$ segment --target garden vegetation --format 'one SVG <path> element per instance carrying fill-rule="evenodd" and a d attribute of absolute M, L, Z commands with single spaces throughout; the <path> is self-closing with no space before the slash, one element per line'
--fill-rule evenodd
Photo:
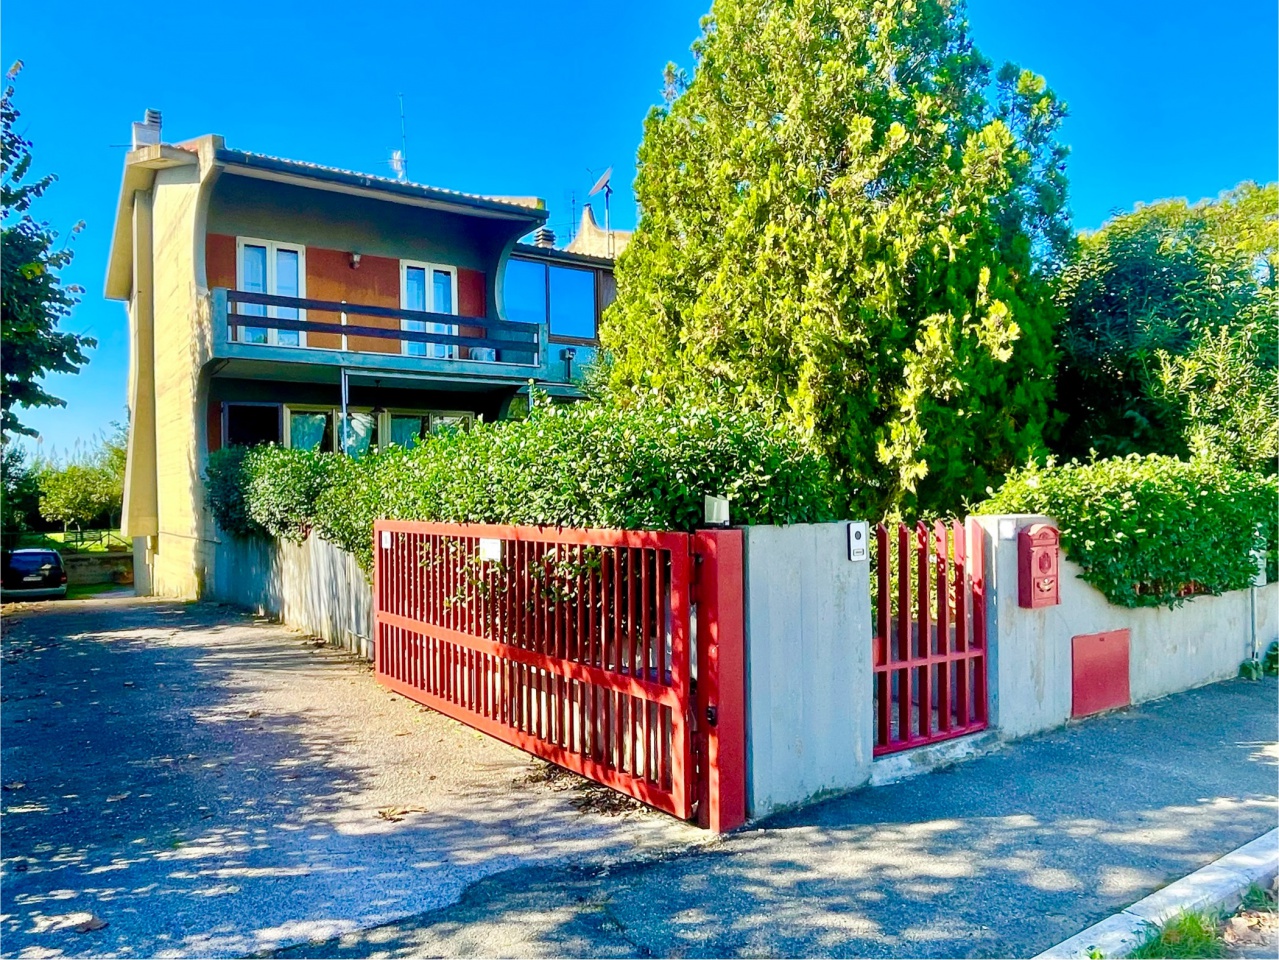
<path fill-rule="evenodd" d="M 828 463 L 789 428 L 761 414 L 716 404 L 639 402 L 624 408 L 600 403 L 561 406 L 539 403 L 527 419 L 475 425 L 468 431 L 445 432 L 411 448 L 393 446 L 358 460 L 331 454 L 269 447 L 223 449 L 210 457 L 205 484 L 210 508 L 221 529 L 241 536 L 259 533 L 298 541 L 311 531 L 355 554 L 367 569 L 371 560 L 373 521 L 378 518 L 577 527 L 692 530 L 702 522 L 705 494 L 728 496 L 735 523 L 792 523 L 834 520 Z"/>
<path fill-rule="evenodd" d="M 1111 603 L 1128 607 L 1178 604 L 1195 593 L 1217 594 L 1250 586 L 1258 574 L 1258 554 L 1267 556 L 1268 579 L 1275 580 L 1276 536 L 1275 511 L 1279 496 L 1279 480 L 1201 457 L 1187 462 L 1167 455 L 1131 456 L 1040 467 L 1032 465 L 1011 475 L 1001 488 L 976 508 L 983 514 L 1041 514 L 1053 518 L 1059 526 L 1063 551 L 1082 567 L 1082 579 L 1099 589 Z"/>

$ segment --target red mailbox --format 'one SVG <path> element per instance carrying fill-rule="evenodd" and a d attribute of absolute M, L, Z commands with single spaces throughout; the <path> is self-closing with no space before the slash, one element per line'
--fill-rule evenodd
<path fill-rule="evenodd" d="M 1021 529 L 1018 536 L 1018 587 L 1019 605 L 1024 608 L 1037 608 L 1060 604 L 1059 585 L 1059 531 L 1048 524 L 1038 523 Z"/>

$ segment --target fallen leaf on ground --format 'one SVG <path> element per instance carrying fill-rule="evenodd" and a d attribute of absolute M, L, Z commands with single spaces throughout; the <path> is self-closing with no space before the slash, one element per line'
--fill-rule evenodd
<path fill-rule="evenodd" d="M 425 812 L 425 809 L 420 807 L 385 807 L 377 810 L 377 816 L 385 820 L 392 822 L 398 822 L 403 820 L 408 814 Z"/>
<path fill-rule="evenodd" d="M 79 933 L 87 933 L 102 929 L 108 926 L 108 922 L 95 915 L 91 915 L 88 919 L 76 925 L 74 929 Z"/>

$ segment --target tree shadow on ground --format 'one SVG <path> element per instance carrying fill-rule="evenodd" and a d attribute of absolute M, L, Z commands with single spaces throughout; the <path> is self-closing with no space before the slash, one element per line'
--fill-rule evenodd
<path fill-rule="evenodd" d="M 653 813 L 604 818 L 575 810 L 567 795 L 524 780 L 531 767 L 527 756 L 376 686 L 366 663 L 216 605 L 98 600 L 33 607 L 5 617 L 0 669 L 3 745 L 3 955 L 236 956 L 310 938 L 327 937 L 452 903 L 468 885 L 497 872 L 611 856 L 624 858 L 700 838 L 694 829 Z M 108 924 L 82 933 L 75 929 L 91 916 Z"/>
<path fill-rule="evenodd" d="M 1012 745 L 992 755 L 892 786 L 865 790 L 770 818 L 720 845 L 660 861 L 596 870 L 523 871 L 491 877 L 469 889 L 459 905 L 399 923 L 281 952 L 289 956 L 836 956 L 911 957 L 1031 956 L 1275 826 L 1275 683 L 1231 681 L 1078 724 Z"/>

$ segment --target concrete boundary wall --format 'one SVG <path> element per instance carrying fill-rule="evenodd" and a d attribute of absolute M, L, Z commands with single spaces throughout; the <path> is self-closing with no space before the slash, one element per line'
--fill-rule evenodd
<path fill-rule="evenodd" d="M 1260 651 L 1279 636 L 1279 584 L 1192 599 L 1172 610 L 1166 607 L 1125 608 L 1111 604 L 1099 590 L 1079 579 L 1081 567 L 1062 555 L 1059 606 L 1025 610 L 1018 605 L 1016 531 L 1034 522 L 1056 523 L 1046 516 L 975 517 L 986 534 L 991 646 L 991 721 L 1003 737 L 1012 738 L 1059 726 L 1071 718 L 1072 642 L 1074 636 L 1124 629 L 1130 630 L 1130 692 L 1134 704 L 1235 676 L 1242 661 L 1253 655 L 1254 636 Z"/>
<path fill-rule="evenodd" d="M 747 678 L 747 740 L 748 816 L 755 818 L 823 793 L 849 790 L 869 781 L 873 733 L 871 607 L 868 561 L 849 561 L 847 523 L 744 527 L 744 559 Z"/>
<path fill-rule="evenodd" d="M 214 549 L 215 559 L 209 594 L 212 599 L 245 607 L 279 619 L 284 624 L 350 650 L 367 659 L 372 659 L 372 588 L 354 556 L 317 537 L 311 535 L 301 544 L 277 540 L 224 538 Z"/>

